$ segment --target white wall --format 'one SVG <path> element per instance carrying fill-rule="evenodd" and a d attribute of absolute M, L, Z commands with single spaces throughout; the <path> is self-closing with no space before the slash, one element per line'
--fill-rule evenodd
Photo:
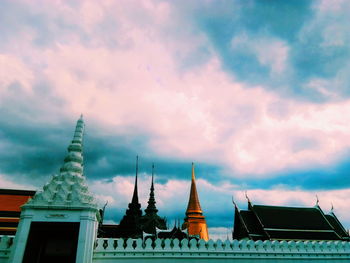
<path fill-rule="evenodd" d="M 198 242 L 195 240 L 178 242 L 178 240 L 156 240 L 154 245 L 150 239 L 143 243 L 141 239 L 137 240 L 128 239 L 125 243 L 122 239 L 98 239 L 94 253 L 93 263 L 100 263 L 125 262 L 156 262 L 175 263 L 180 262 L 184 263 L 205 262 L 231 262 L 235 260 L 239 262 L 308 262 L 312 261 L 316 263 L 327 262 L 349 262 L 350 258 L 350 242 L 328 241 L 301 241 L 295 242 L 279 241 L 250 241 L 245 240 L 223 241 L 219 240 L 215 242 L 211 240 L 207 242 L 201 240 Z"/>
<path fill-rule="evenodd" d="M 124 239 L 107 239 L 97 238 L 93 255 L 93 263 L 116 263 L 120 262 L 141 263 L 188 263 L 206 262 L 211 263 L 217 262 L 222 263 L 235 261 L 244 263 L 267 262 L 283 263 L 286 262 L 311 262 L 315 263 L 336 262 L 350 262 L 350 242 L 330 241 L 300 241 L 296 242 L 292 241 L 288 242 L 284 241 L 280 242 L 276 241 L 248 241 L 244 240 L 224 241 L 219 240 L 215 242 L 211 240 L 207 242 L 192 240 L 189 244 L 187 240 L 180 242 L 177 240 L 157 240 L 153 245 L 150 239 L 144 243 L 141 239 L 135 240 L 129 239 L 124 243 Z M 12 247 L 13 237 L 0 236 L 0 263 L 8 263 L 8 256 Z"/>

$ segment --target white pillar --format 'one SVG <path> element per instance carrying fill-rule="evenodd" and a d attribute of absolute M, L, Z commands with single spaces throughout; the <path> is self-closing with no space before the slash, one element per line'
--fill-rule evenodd
<path fill-rule="evenodd" d="M 14 241 L 14 245 L 11 251 L 10 257 L 9 259 L 9 263 L 18 263 L 23 261 L 23 258 L 29 234 L 31 222 L 32 222 L 32 215 L 27 215 L 23 214 L 20 218 L 19 224 L 17 230 Z"/>
<path fill-rule="evenodd" d="M 86 215 L 82 215 L 80 218 L 80 225 L 78 242 L 76 259 L 76 263 L 92 263 L 93 251 L 94 247 L 94 243 L 96 239 L 97 229 L 98 224 L 95 215 L 91 213 L 92 214 Z"/>

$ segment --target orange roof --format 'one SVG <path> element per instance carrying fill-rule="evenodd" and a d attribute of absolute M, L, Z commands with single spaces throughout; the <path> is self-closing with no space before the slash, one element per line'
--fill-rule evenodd
<path fill-rule="evenodd" d="M 28 191 L 16 190 L 0 189 L 0 211 L 7 211 L 20 212 L 21 210 L 21 206 L 26 203 L 28 199 L 32 197 L 35 193 L 35 191 Z"/>

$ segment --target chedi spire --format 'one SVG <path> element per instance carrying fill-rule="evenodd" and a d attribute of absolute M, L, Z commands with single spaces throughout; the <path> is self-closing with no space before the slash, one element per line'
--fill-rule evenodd
<path fill-rule="evenodd" d="M 150 194 L 147 208 L 145 210 L 145 214 L 141 219 L 142 230 L 146 233 L 156 235 L 158 229 L 164 230 L 167 229 L 166 223 L 166 219 L 161 217 L 157 214 L 158 210 L 156 207 L 156 204 L 154 190 L 154 166 L 152 163 L 152 177 L 151 181 Z"/>
<path fill-rule="evenodd" d="M 73 139 L 68 147 L 68 153 L 64 160 L 64 163 L 60 170 L 60 174 L 67 173 L 72 173 L 79 176 L 83 176 L 83 157 L 82 153 L 83 149 L 83 138 L 84 126 L 83 117 L 81 114 L 81 116 L 77 122 L 76 127 L 74 134 Z"/>
<path fill-rule="evenodd" d="M 157 207 L 156 209 L 156 204 L 154 192 L 154 164 L 152 164 L 152 176 L 151 183 L 150 194 L 147 208 L 145 209 L 145 213 L 148 214 L 156 214 L 158 211 Z"/>
<path fill-rule="evenodd" d="M 44 186 L 42 191 L 38 191 L 33 198 L 25 206 L 38 206 L 36 205 L 57 206 L 72 207 L 79 206 L 98 207 L 93 196 L 89 191 L 85 181 L 85 177 L 83 175 L 83 141 L 84 123 L 82 115 L 78 120 L 76 126 L 73 138 L 68 148 L 68 153 L 64 159 L 64 163 L 60 169 L 59 174 L 53 176 L 49 183 Z"/>
<path fill-rule="evenodd" d="M 119 233 L 120 237 L 127 238 L 141 238 L 142 236 L 142 230 L 140 224 L 140 219 L 142 215 L 141 204 L 139 203 L 138 194 L 138 189 L 137 185 L 138 177 L 138 156 L 136 156 L 136 169 L 135 182 L 133 194 L 132 198 L 131 203 L 128 204 L 128 208 L 119 225 Z"/>
<path fill-rule="evenodd" d="M 192 175 L 191 184 L 190 195 L 187 209 L 186 214 L 189 213 L 202 213 L 202 211 L 199 200 L 196 185 L 195 178 L 194 163 L 192 163 Z"/>
<path fill-rule="evenodd" d="M 191 187 L 188 205 L 186 212 L 186 215 L 183 226 L 183 229 L 187 229 L 189 236 L 197 236 L 202 239 L 209 240 L 209 236 L 206 221 L 201 208 L 199 200 L 196 186 L 195 177 L 194 165 L 192 162 L 192 174 Z"/>

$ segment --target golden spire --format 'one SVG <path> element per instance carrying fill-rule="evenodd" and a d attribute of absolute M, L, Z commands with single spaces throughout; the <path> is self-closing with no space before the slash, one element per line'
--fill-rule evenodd
<path fill-rule="evenodd" d="M 202 213 L 197 191 L 196 186 L 195 178 L 194 163 L 192 163 L 192 179 L 191 184 L 190 195 L 187 209 L 186 214 L 191 213 Z"/>
<path fill-rule="evenodd" d="M 184 221 L 183 228 L 187 228 L 188 234 L 188 235 L 193 236 L 200 236 L 198 237 L 205 240 L 209 240 L 208 230 L 205 218 L 202 211 L 200 204 L 196 187 L 195 178 L 194 165 L 192 162 L 192 177 L 190 195 L 188 204 L 186 212 L 186 216 Z"/>

